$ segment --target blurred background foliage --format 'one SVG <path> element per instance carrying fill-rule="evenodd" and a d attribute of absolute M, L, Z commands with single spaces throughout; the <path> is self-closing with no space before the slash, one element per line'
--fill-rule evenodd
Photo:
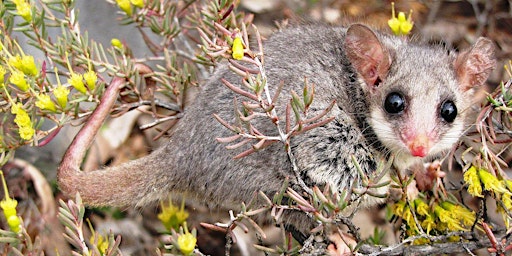
<path fill-rule="evenodd" d="M 83 170 L 93 170 L 106 164 L 115 164 L 145 155 L 165 140 L 202 83 L 210 76 L 221 58 L 230 51 L 232 42 L 213 25 L 214 20 L 228 30 L 235 31 L 242 25 L 254 23 L 264 38 L 280 27 L 285 27 L 288 23 L 319 22 L 341 25 L 353 22 L 364 22 L 388 32 L 387 22 L 391 17 L 391 1 L 313 0 L 209 0 L 183 1 L 129 0 L 103 1 L 13 0 L 0 3 L 0 115 L 0 160 L 11 196 L 17 203 L 17 212 L 7 214 L 1 219 L 0 246 L 5 254 L 22 254 L 70 255 L 104 254 L 149 255 L 164 253 L 191 253 L 190 245 L 205 254 L 220 255 L 225 253 L 226 235 L 220 232 L 200 227 L 199 222 L 212 223 L 229 216 L 223 211 L 212 211 L 191 201 L 181 206 L 164 203 L 158 209 L 85 209 L 78 199 L 65 203 L 55 184 L 56 168 L 71 139 L 100 101 L 102 95 L 114 76 L 127 78 L 111 114 L 112 119 L 105 124 L 84 162 Z M 503 166 L 511 160 L 508 151 L 509 94 L 512 47 L 512 7 L 510 1 L 461 0 L 457 1 L 396 1 L 395 9 L 407 13 L 411 10 L 414 23 L 413 36 L 459 49 L 466 48 L 479 36 L 487 36 L 496 43 L 499 64 L 489 81 L 488 92 L 499 90 L 490 96 L 491 104 L 483 105 L 484 114 L 479 120 L 489 125 L 470 133 L 457 154 L 472 160 L 457 159 L 459 163 L 475 163 L 474 158 L 491 159 L 497 163 L 475 171 L 485 170 L 504 181 L 509 170 Z M 404 215 L 411 206 L 410 202 L 400 202 L 392 208 L 379 208 L 379 214 L 361 215 L 361 236 L 379 244 L 392 244 L 402 241 L 400 236 L 417 227 Z M 271 225 L 263 226 L 268 239 L 260 241 L 252 234 L 237 234 L 237 242 L 231 249 L 233 254 L 252 255 L 259 253 L 252 245 L 256 243 L 268 248 L 285 245 L 295 246 L 287 235 Z M 469 196 L 466 205 L 499 226 L 508 227 L 508 206 L 501 206 L 501 215 L 493 210 L 479 211 L 482 203 Z M 449 173 L 444 183 L 461 185 L 464 181 L 460 168 Z M 467 153 L 474 147 L 479 152 L 482 143 L 500 141 L 497 147 L 482 147 L 496 154 Z M 21 216 L 22 230 L 12 230 L 8 216 Z M 491 191 L 485 197 L 507 199 L 506 191 Z M 204 38 L 212 40 L 218 48 L 209 50 Z M 486 119 L 491 112 L 500 117 L 499 121 Z M 119 239 L 114 235 L 122 235 L 121 251 L 117 250 Z M 499 204 L 494 201 L 488 206 L 500 210 Z M 223 54 L 211 55 L 212 50 L 217 50 Z M 482 92 L 479 96 L 485 102 L 486 94 Z M 145 66 L 150 72 L 138 72 Z M 386 211 L 393 224 L 386 221 Z M 419 217 L 421 221 L 428 221 L 428 217 Z M 474 136 L 483 138 L 475 141 Z"/>

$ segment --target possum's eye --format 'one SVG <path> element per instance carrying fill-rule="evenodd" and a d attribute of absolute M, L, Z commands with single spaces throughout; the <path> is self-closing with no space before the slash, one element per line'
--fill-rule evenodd
<path fill-rule="evenodd" d="M 397 114 L 401 112 L 405 109 L 405 101 L 404 96 L 396 92 L 391 92 L 393 93 L 388 94 L 386 98 L 384 104 L 385 111 L 391 114 Z"/>
<path fill-rule="evenodd" d="M 440 109 L 440 114 L 443 119 L 447 122 L 449 123 L 453 122 L 457 115 L 457 109 L 453 101 L 449 100 L 443 102 Z"/>

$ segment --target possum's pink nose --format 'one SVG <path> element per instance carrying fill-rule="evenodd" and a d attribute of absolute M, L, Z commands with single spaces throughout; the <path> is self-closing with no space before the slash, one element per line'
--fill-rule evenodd
<path fill-rule="evenodd" d="M 430 142 L 429 138 L 425 135 L 424 134 L 420 134 L 410 141 L 409 141 L 408 145 L 411 155 L 415 156 L 416 157 L 424 157 L 427 155 L 430 148 Z"/>

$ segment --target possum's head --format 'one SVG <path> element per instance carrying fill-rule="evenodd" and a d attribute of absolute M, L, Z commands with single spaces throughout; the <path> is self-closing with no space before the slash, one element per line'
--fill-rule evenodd
<path fill-rule="evenodd" d="M 408 43 L 405 39 L 390 38 L 377 35 L 367 27 L 360 25 L 353 25 L 348 29 L 345 41 L 347 55 L 360 77 L 369 102 L 369 122 L 377 137 L 387 149 L 403 158 L 422 158 L 434 155 L 452 147 L 462 135 L 473 98 L 473 89 L 484 84 L 495 65 L 494 46 L 490 40 L 480 37 L 473 46 L 459 54 L 451 53 L 440 47 L 422 46 Z"/>

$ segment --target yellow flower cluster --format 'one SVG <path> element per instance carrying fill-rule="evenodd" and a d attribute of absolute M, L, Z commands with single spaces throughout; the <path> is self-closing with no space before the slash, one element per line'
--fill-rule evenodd
<path fill-rule="evenodd" d="M 12 56 L 7 60 L 7 64 L 11 72 L 10 73 L 9 82 L 16 86 L 19 89 L 24 92 L 27 92 L 30 88 L 30 84 L 25 77 L 26 76 L 33 77 L 37 75 L 38 71 L 33 56 L 22 54 L 21 56 L 19 55 Z M 1 79 L 2 83 L 3 83 L 6 72 L 5 68 L 2 67 L 2 70 L 0 71 Z"/>
<path fill-rule="evenodd" d="M 185 222 L 189 215 L 187 211 L 185 211 L 184 206 L 184 202 L 183 200 L 181 207 L 176 206 L 171 202 L 170 201 L 168 205 L 161 204 L 161 213 L 158 214 L 158 219 L 160 220 L 167 230 L 178 230 L 181 225 Z"/>
<path fill-rule="evenodd" d="M 18 55 L 14 56 L 11 56 L 8 60 L 8 65 L 20 71 L 25 75 L 30 76 L 35 76 L 39 73 L 35 64 L 34 57 L 30 55 L 27 55 L 23 54 L 22 56 Z"/>
<path fill-rule="evenodd" d="M 58 76 L 57 77 L 57 86 L 53 90 L 53 95 L 54 95 L 58 105 L 63 111 L 67 105 L 68 101 L 68 96 L 70 92 L 67 88 L 62 85 Z M 41 93 L 36 96 L 37 100 L 35 104 L 39 109 L 44 110 L 48 110 L 52 112 L 57 112 L 57 107 L 52 99 L 50 95 Z M 55 73 L 58 73 L 55 67 Z"/>
<path fill-rule="evenodd" d="M 180 208 L 175 205 L 170 200 L 168 205 L 161 204 L 161 212 L 157 216 L 167 230 L 171 230 L 176 231 L 180 230 L 177 239 L 173 241 L 173 244 L 180 250 L 183 255 L 190 255 L 194 251 L 196 244 L 197 240 L 195 230 L 190 233 L 187 227 L 186 220 L 189 216 L 188 212 L 184 210 L 185 205 L 183 200 Z"/>
<path fill-rule="evenodd" d="M 68 83 L 78 91 L 84 94 L 86 94 L 88 90 L 93 91 L 96 87 L 96 83 L 98 78 L 97 74 L 92 68 L 90 62 L 89 65 L 89 70 L 84 74 L 79 74 L 74 72 L 69 61 L 67 63 L 69 71 L 70 71 L 70 76 L 68 79 Z M 66 59 L 69 59 L 67 52 L 66 54 Z M 58 81 L 59 86 L 60 86 L 60 82 Z"/>
<path fill-rule="evenodd" d="M 475 166 L 471 166 L 464 174 L 464 180 L 466 185 L 468 185 L 468 192 L 472 195 L 476 197 L 484 197 L 483 191 L 487 191 L 491 193 L 502 205 L 498 203 L 498 211 L 502 214 L 505 224 L 509 228 L 512 220 L 506 212 L 505 209 L 510 212 L 512 209 L 512 180 L 499 179 L 488 171 L 482 168 L 476 168 Z"/>
<path fill-rule="evenodd" d="M 480 179 L 478 175 L 478 171 L 476 167 L 472 166 L 465 172 L 463 177 L 465 182 L 468 186 L 468 192 L 472 195 L 478 197 L 483 197 L 482 190 L 483 192 L 482 187 Z"/>
<path fill-rule="evenodd" d="M 22 140 L 13 143 L 23 143 L 32 141 L 35 137 L 36 132 L 35 127 L 35 119 L 30 119 L 48 114 L 48 112 L 54 113 L 65 112 L 68 108 L 68 101 L 71 85 L 81 93 L 86 94 L 95 90 L 98 77 L 91 64 L 89 64 L 89 70 L 82 74 L 74 74 L 70 67 L 71 73 L 69 80 L 70 86 L 63 86 L 60 82 L 58 72 L 56 68 L 54 73 L 57 80 L 57 86 L 48 86 L 48 80 L 46 80 L 46 73 L 41 72 L 33 56 L 24 53 L 23 49 L 12 39 L 8 40 L 8 35 L 6 35 L 6 41 L 13 42 L 7 47 L 0 41 L 0 89 L 3 95 L 8 98 L 8 103 L 12 106 L 10 110 L 14 117 L 14 122 L 18 129 L 16 130 Z M 27 0 L 14 0 L 13 2 L 19 9 L 27 4 L 32 2 Z M 68 66 L 72 65 L 67 61 Z M 42 115 L 39 110 L 43 111 Z M 29 112 L 33 111 L 34 115 Z"/>
<path fill-rule="evenodd" d="M 27 1 L 23 0 L 13 0 L 13 1 L 16 6 L 16 8 L 18 15 L 28 22 L 30 22 L 32 19 L 32 12 L 30 4 Z"/>
<path fill-rule="evenodd" d="M 511 191 L 511 187 L 509 185 L 510 181 L 506 180 L 501 180 L 486 170 L 482 168 L 478 168 L 478 170 L 475 166 L 471 166 L 464 174 L 464 180 L 468 187 L 468 192 L 472 195 L 478 197 L 483 197 L 482 190 L 488 191 L 499 197 L 505 194 L 512 195 Z"/>
<path fill-rule="evenodd" d="M 412 9 L 409 13 L 408 17 L 406 19 L 406 16 L 404 12 L 400 12 L 399 11 L 398 16 L 399 17 L 395 16 L 395 11 L 394 2 L 392 2 L 392 18 L 388 21 L 388 25 L 391 29 L 394 34 L 399 36 L 401 35 L 405 35 L 409 34 L 413 27 L 414 23 L 412 20 Z"/>
<path fill-rule="evenodd" d="M 16 207 L 18 202 L 14 199 L 9 198 L 9 193 L 4 176 L 2 171 L 0 171 L 0 175 L 2 180 L 2 182 L 4 189 L 5 198 L 1 201 L 0 202 L 0 208 L 2 208 L 2 210 L 6 219 L 10 229 L 14 232 L 19 233 L 21 230 L 21 219 L 17 216 L 17 212 Z"/>
<path fill-rule="evenodd" d="M 77 73 L 72 72 L 69 79 L 68 78 L 68 83 L 74 87 L 75 89 L 84 94 L 86 94 L 88 89 L 92 91 L 93 90 L 94 90 L 96 85 L 97 79 L 97 75 L 95 71 L 89 70 L 89 71 L 82 75 Z"/>
<path fill-rule="evenodd" d="M 31 140 L 35 133 L 35 131 L 33 127 L 32 122 L 29 116 L 25 110 L 24 111 L 23 107 L 21 103 L 16 103 L 12 105 L 11 109 L 11 113 L 15 115 L 16 115 L 14 121 L 17 125 L 19 129 L 19 133 L 21 138 L 25 140 Z"/>
<path fill-rule="evenodd" d="M 57 80 L 58 84 L 53 90 L 53 94 L 55 97 L 57 102 L 61 109 L 65 109 L 67 105 L 68 101 L 68 96 L 70 92 L 67 88 L 60 84 L 60 81 L 57 76 Z M 35 104 L 39 109 L 44 110 L 48 110 L 52 112 L 57 112 L 57 108 L 54 102 L 48 94 L 40 93 L 42 94 L 37 95 L 37 100 Z"/>
<path fill-rule="evenodd" d="M 463 206 L 446 201 L 434 206 L 434 212 L 438 218 L 442 222 L 438 224 L 441 230 L 458 231 L 467 231 L 469 227 L 473 225 L 476 220 L 476 216 L 475 212 L 471 211 Z"/>
<path fill-rule="evenodd" d="M 9 57 L 6 62 L 8 67 L 10 71 L 9 82 L 14 85 L 19 89 L 24 92 L 28 92 L 31 86 L 29 82 L 26 77 L 34 77 L 38 75 L 38 70 L 35 64 L 34 57 L 29 55 L 26 55 L 22 53 L 22 55 L 17 55 Z M 4 85 L 4 81 L 7 71 L 4 67 L 0 67 L 0 87 Z"/>
<path fill-rule="evenodd" d="M 407 231 L 408 235 L 412 236 L 420 233 L 419 227 L 421 227 L 426 234 L 433 234 L 432 231 L 442 232 L 451 231 L 465 231 L 475 223 L 476 219 L 476 213 L 463 206 L 447 201 L 436 203 L 430 205 L 421 199 L 417 198 L 413 202 L 408 203 L 403 200 L 396 203 L 392 208 L 393 214 L 403 219 L 407 225 Z M 416 244 L 428 242 L 428 240 L 420 239 L 422 240 L 415 241 Z"/>
<path fill-rule="evenodd" d="M 132 5 L 137 7 L 139 8 L 143 8 L 144 6 L 144 0 L 116 0 L 116 2 L 120 9 L 123 10 L 129 17 L 132 13 Z"/>
<path fill-rule="evenodd" d="M 3 45 L 0 43 L 2 50 L 2 58 L 4 61 L 5 66 L 0 66 L 0 87 L 5 91 L 5 95 L 8 97 L 11 104 L 11 113 L 15 115 L 14 121 L 18 127 L 18 132 L 21 138 L 28 141 L 34 137 L 35 132 L 32 121 L 22 104 L 11 99 L 10 94 L 5 85 L 5 78 L 8 74 L 8 82 L 24 93 L 29 93 L 33 92 L 33 85 L 35 78 L 39 73 L 38 69 L 35 63 L 34 57 L 29 55 L 24 54 L 19 45 L 20 54 L 12 55 L 4 49 Z M 43 97 L 38 97 L 37 105 L 48 104 L 47 102 L 48 98 L 41 95 Z M 14 3 L 18 6 L 21 6 L 26 2 L 18 1 Z"/>

